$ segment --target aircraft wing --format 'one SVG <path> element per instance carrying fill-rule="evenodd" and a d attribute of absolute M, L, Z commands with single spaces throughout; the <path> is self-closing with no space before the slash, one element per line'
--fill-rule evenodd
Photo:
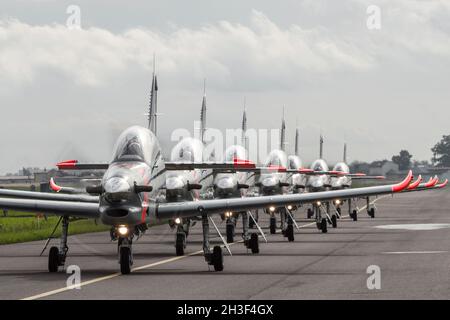
<path fill-rule="evenodd" d="M 57 163 L 57 166 L 59 170 L 107 170 L 110 164 L 106 163 L 79 163 L 78 160 L 68 160 Z"/>
<path fill-rule="evenodd" d="M 76 202 L 99 203 L 99 196 L 93 196 L 85 194 L 61 194 L 51 193 L 37 192 L 17 190 L 5 189 L 0 189 L 0 197 L 28 199 L 43 200 L 64 201 Z"/>
<path fill-rule="evenodd" d="M 222 213 L 226 211 L 242 211 L 261 208 L 266 208 L 270 206 L 280 207 L 290 205 L 297 205 L 303 203 L 312 203 L 320 201 L 328 201 L 338 199 L 342 200 L 344 199 L 364 197 L 386 194 L 391 194 L 400 192 L 408 187 L 412 179 L 412 172 L 409 172 L 408 176 L 401 182 L 397 184 L 339 190 L 309 193 L 281 195 L 253 197 L 205 200 L 189 202 L 171 203 L 161 203 L 156 206 L 156 215 L 160 218 L 172 219 L 178 217 L 182 217 L 197 216 L 207 214 Z"/>
<path fill-rule="evenodd" d="M 72 216 L 86 218 L 99 218 L 99 204 L 97 203 L 76 202 L 68 201 L 41 200 L 27 199 L 22 199 L 0 198 L 0 208 L 4 209 L 38 213 L 45 213 L 63 216 L 67 215 Z"/>

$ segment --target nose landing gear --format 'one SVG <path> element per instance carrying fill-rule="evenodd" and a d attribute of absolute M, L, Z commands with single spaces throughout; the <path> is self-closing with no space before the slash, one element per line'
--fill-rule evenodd
<path fill-rule="evenodd" d="M 120 268 L 122 274 L 129 274 L 131 271 L 131 266 L 133 265 L 132 246 L 132 236 L 128 236 L 130 237 L 120 237 L 118 241 L 119 260 Z"/>

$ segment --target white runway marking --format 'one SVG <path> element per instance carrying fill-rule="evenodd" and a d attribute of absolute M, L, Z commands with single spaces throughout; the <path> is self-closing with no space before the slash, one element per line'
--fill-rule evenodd
<path fill-rule="evenodd" d="M 130 271 L 133 272 L 145 269 L 175 261 L 191 256 L 199 254 L 203 252 L 203 249 L 195 252 L 188 254 L 184 256 L 180 256 L 160 261 L 139 267 L 134 268 Z M 36 295 L 21 299 L 22 300 L 34 300 L 46 297 L 57 294 L 74 289 L 75 285 L 46 292 Z M 80 287 L 99 282 L 111 279 L 122 275 L 120 272 L 109 275 L 101 277 L 86 281 L 80 283 L 79 285 Z"/>
<path fill-rule="evenodd" d="M 402 254 L 435 254 L 442 253 L 446 253 L 449 251 L 402 251 L 404 252 L 401 251 L 397 252 L 382 252 L 382 254 L 389 254 L 393 255 Z"/>
<path fill-rule="evenodd" d="M 421 231 L 436 230 L 441 229 L 450 228 L 450 224 L 442 224 L 430 223 L 428 224 L 402 224 L 384 225 L 376 226 L 373 228 L 392 230 L 406 230 Z"/>

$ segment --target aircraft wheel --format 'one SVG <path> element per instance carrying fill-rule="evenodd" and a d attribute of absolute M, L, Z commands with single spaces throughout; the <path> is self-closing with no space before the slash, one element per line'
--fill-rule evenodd
<path fill-rule="evenodd" d="M 251 217 L 249 217 L 249 228 L 253 229 L 254 227 L 255 229 L 255 222 L 253 218 Z"/>
<path fill-rule="evenodd" d="M 287 238 L 289 242 L 293 242 L 294 240 L 294 228 L 292 224 L 288 225 L 285 233 L 286 233 Z"/>
<path fill-rule="evenodd" d="M 176 235 L 176 242 L 175 246 L 176 248 L 176 255 L 178 256 L 182 256 L 184 255 L 185 243 L 185 236 L 181 233 L 180 233 Z"/>
<path fill-rule="evenodd" d="M 353 221 L 357 221 L 358 220 L 357 215 L 357 211 L 355 210 L 354 209 L 351 216 L 353 220 Z"/>
<path fill-rule="evenodd" d="M 327 233 L 327 219 L 325 218 L 324 217 L 321 221 L 321 229 L 322 233 Z"/>
<path fill-rule="evenodd" d="M 337 228 L 337 217 L 336 215 L 332 215 L 331 219 L 332 223 L 332 227 L 335 228 Z"/>
<path fill-rule="evenodd" d="M 276 221 L 275 217 L 271 217 L 270 220 L 270 232 L 271 234 L 275 234 L 276 232 Z"/>
<path fill-rule="evenodd" d="M 226 227 L 226 231 L 227 243 L 233 243 L 234 241 L 234 225 L 232 224 L 227 224 Z"/>
<path fill-rule="evenodd" d="M 129 247 L 121 247 L 120 250 L 120 269 L 122 274 L 129 274 L 131 271 L 131 262 L 132 264 L 131 255 L 131 251 Z"/>
<path fill-rule="evenodd" d="M 375 208 L 371 208 L 368 213 L 371 218 L 374 218 L 375 216 Z"/>
<path fill-rule="evenodd" d="M 215 246 L 213 249 L 212 256 L 212 260 L 211 261 L 215 271 L 223 271 L 224 268 L 223 263 L 223 257 L 222 248 L 219 246 Z"/>
<path fill-rule="evenodd" d="M 48 268 L 49 272 L 56 272 L 58 271 L 59 263 L 59 249 L 56 247 L 54 246 L 50 248 L 48 260 Z"/>
<path fill-rule="evenodd" d="M 256 233 L 252 233 L 254 234 L 251 234 L 251 237 L 249 241 L 249 247 L 254 255 L 259 253 L 259 238 L 257 234 Z"/>
<path fill-rule="evenodd" d="M 307 218 L 310 219 L 313 215 L 313 210 L 310 208 L 308 208 L 307 211 Z"/>

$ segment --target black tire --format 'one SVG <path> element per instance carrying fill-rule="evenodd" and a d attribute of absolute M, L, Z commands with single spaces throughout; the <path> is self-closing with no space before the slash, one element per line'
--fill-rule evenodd
<path fill-rule="evenodd" d="M 332 225 L 333 228 L 337 228 L 337 217 L 336 215 L 332 215 L 331 219 Z"/>
<path fill-rule="evenodd" d="M 286 231 L 286 235 L 289 242 L 293 242 L 294 240 L 294 228 L 292 224 L 289 224 L 287 227 Z"/>
<path fill-rule="evenodd" d="M 226 227 L 226 233 L 227 243 L 233 243 L 234 241 L 234 225 L 232 224 L 227 224 Z"/>
<path fill-rule="evenodd" d="M 253 229 L 255 226 L 255 222 L 254 220 L 250 215 L 249 220 L 249 228 Z"/>
<path fill-rule="evenodd" d="M 321 223 L 320 222 L 316 222 L 316 226 L 318 230 L 321 230 Z"/>
<path fill-rule="evenodd" d="M 327 233 L 327 219 L 325 218 L 324 217 L 321 221 L 321 229 L 322 233 Z"/>
<path fill-rule="evenodd" d="M 357 221 L 358 219 L 357 215 L 357 211 L 355 210 L 354 209 L 351 216 L 353 220 L 353 221 Z"/>
<path fill-rule="evenodd" d="M 53 273 L 58 271 L 59 263 L 59 249 L 56 247 L 54 246 L 50 248 L 48 260 L 48 270 Z"/>
<path fill-rule="evenodd" d="M 276 219 L 273 217 L 271 217 L 270 220 L 270 233 L 272 234 L 276 234 Z"/>
<path fill-rule="evenodd" d="M 131 271 L 131 251 L 129 247 L 121 247 L 120 250 L 120 269 L 122 274 L 129 274 Z"/>
<path fill-rule="evenodd" d="M 224 268 L 223 263 L 223 255 L 222 250 L 220 246 L 215 246 L 213 249 L 212 258 L 212 262 L 215 271 L 223 271 Z"/>
<path fill-rule="evenodd" d="M 310 219 L 313 215 L 313 210 L 310 208 L 308 208 L 307 211 L 307 218 Z"/>
<path fill-rule="evenodd" d="M 375 208 L 371 208 L 368 213 L 371 218 L 375 218 Z"/>
<path fill-rule="evenodd" d="M 258 254 L 259 252 L 259 238 L 257 234 L 256 233 L 252 233 L 254 234 L 251 234 L 250 243 L 250 248 L 253 254 Z"/>
<path fill-rule="evenodd" d="M 178 256 L 182 256 L 184 255 L 185 243 L 185 236 L 182 234 L 177 234 L 176 239 L 175 248 L 176 246 L 176 255 Z"/>

